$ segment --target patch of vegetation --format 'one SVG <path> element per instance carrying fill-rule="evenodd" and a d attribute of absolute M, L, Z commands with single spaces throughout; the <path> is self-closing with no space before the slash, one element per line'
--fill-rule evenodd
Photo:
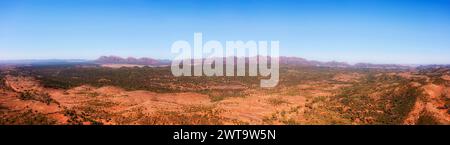
<path fill-rule="evenodd" d="M 4 76 L 2 75 L 0 75 L 0 89 L 4 89 L 6 86 L 4 80 Z"/>
<path fill-rule="evenodd" d="M 304 115 L 305 121 L 301 123 L 303 124 L 314 125 L 321 125 L 328 124 L 326 125 L 348 124 L 356 124 L 356 121 L 341 114 L 337 109 L 337 108 L 342 109 L 342 104 L 333 100 L 329 97 L 321 96 L 319 97 L 315 97 L 309 102 L 305 104 L 305 108 Z"/>
<path fill-rule="evenodd" d="M 0 89 L 1 91 L 6 90 L 11 90 L 11 88 L 5 84 L 5 77 L 4 79 L 5 75 L 6 74 L 2 74 L 4 73 L 0 70 Z"/>
<path fill-rule="evenodd" d="M 384 113 L 377 118 L 380 123 L 385 124 L 401 124 L 408 114 L 412 109 L 417 99 L 423 95 L 421 90 L 417 88 L 409 87 L 405 87 L 407 88 L 401 88 L 395 92 L 392 92 L 393 95 L 390 95 L 386 94 L 387 96 L 383 98 L 380 103 L 385 103 L 387 104 L 383 104 L 379 106 L 384 106 Z M 385 105 L 391 105 L 388 107 Z"/>
<path fill-rule="evenodd" d="M 437 109 L 446 109 L 448 114 L 450 114 L 450 97 L 446 96 L 448 95 L 444 93 L 442 93 L 440 97 L 440 98 L 444 103 L 444 105 L 443 106 L 439 106 Z"/>
<path fill-rule="evenodd" d="M 81 91 L 80 92 L 76 92 L 76 94 L 79 94 L 84 95 L 88 97 L 96 97 L 100 95 L 100 93 L 96 92 Z M 65 93 L 67 95 L 70 93 Z"/>
<path fill-rule="evenodd" d="M 281 98 L 271 98 L 267 99 L 268 103 L 272 105 L 276 106 L 284 104 L 285 104 L 289 103 L 285 100 Z"/>
<path fill-rule="evenodd" d="M 83 123 L 89 123 L 91 125 L 103 125 L 103 123 L 99 121 L 97 121 L 93 119 L 87 115 L 83 113 L 81 113 L 81 114 L 74 110 L 66 108 L 63 113 L 65 117 L 66 116 L 70 118 L 67 121 L 68 124 L 75 125 L 83 125 Z"/>
<path fill-rule="evenodd" d="M 302 123 L 298 121 L 296 117 L 300 116 L 299 115 L 301 106 L 294 106 L 287 110 L 277 111 L 269 116 L 263 118 L 262 121 L 265 124 L 273 124 L 278 123 L 288 125 L 295 125 L 302 124 Z"/>
<path fill-rule="evenodd" d="M 21 91 L 18 97 L 22 100 L 33 100 L 48 104 L 46 105 L 50 105 L 52 103 L 60 104 L 56 101 L 57 100 L 52 99 L 48 93 L 38 93 L 34 91 L 27 91 L 29 90 L 22 92 Z"/>
<path fill-rule="evenodd" d="M 56 120 L 48 117 L 44 114 L 36 112 L 30 109 L 23 112 L 14 113 L 10 113 L 2 112 L 1 114 L 0 121 L 0 125 L 52 125 L 56 124 Z"/>
<path fill-rule="evenodd" d="M 306 104 L 307 110 L 305 114 L 306 116 L 310 115 L 311 118 L 320 118 L 318 122 L 327 122 L 324 124 L 343 123 L 345 124 L 348 119 L 353 124 L 401 124 L 413 107 L 418 97 L 424 96 L 419 88 L 413 87 L 408 85 L 408 80 L 396 76 L 383 74 L 379 75 L 369 74 L 361 82 L 353 84 L 352 86 L 344 88 L 337 95 L 330 97 L 316 97 L 311 102 Z M 317 114 L 322 114 L 321 116 L 317 116 Z"/>
<path fill-rule="evenodd" d="M 93 125 L 102 125 L 104 121 L 108 122 L 112 120 L 114 116 L 116 115 L 107 111 L 106 110 L 110 107 L 112 107 L 117 105 L 117 103 L 101 100 L 92 100 L 85 102 L 85 104 L 69 109 L 65 108 L 65 110 L 64 114 L 70 118 L 68 121 L 69 124 L 80 124 L 87 123 Z M 140 112 L 140 110 L 133 109 L 132 111 Z M 128 119 L 130 118 L 125 118 Z"/>
<path fill-rule="evenodd" d="M 438 125 L 440 124 L 431 113 L 426 112 L 422 112 L 420 116 L 419 117 L 418 122 L 417 120 L 417 125 Z"/>
<path fill-rule="evenodd" d="M 153 125 L 222 125 L 224 120 L 227 120 L 219 115 L 223 110 L 216 109 L 214 106 L 186 106 L 183 112 L 169 111 L 165 111 L 161 110 L 156 113 L 151 115 L 152 116 L 147 116 L 140 120 L 140 124 Z"/>
<path fill-rule="evenodd" d="M 169 92 L 199 91 L 216 84 L 235 84 L 252 86 L 256 84 L 259 85 L 259 77 L 227 77 L 229 76 L 213 77 L 200 76 L 198 77 L 177 77 L 173 76 L 169 67 L 161 67 L 155 68 L 147 67 L 137 68 L 139 67 L 127 68 L 125 67 L 116 69 L 112 68 L 96 67 L 91 67 L 87 68 L 70 66 L 35 66 L 33 67 L 22 67 L 18 68 L 18 72 L 22 72 L 34 76 L 39 76 L 38 78 L 45 87 L 65 89 L 71 88 L 86 84 L 98 87 L 105 86 L 115 86 L 123 88 L 127 90 L 145 90 L 164 93 Z"/>
<path fill-rule="evenodd" d="M 220 90 L 216 89 L 218 90 L 203 90 L 199 91 L 199 93 L 207 95 L 210 97 L 211 101 L 215 102 L 220 101 L 226 98 L 233 97 L 243 97 L 247 95 L 248 94 L 243 91 L 245 90 L 236 90 L 224 89 Z"/>
<path fill-rule="evenodd" d="M 350 109 L 343 110 L 343 115 L 347 118 L 360 121 L 364 124 L 401 124 L 407 115 L 411 110 L 418 97 L 422 96 L 422 91 L 417 88 L 409 86 L 407 80 L 401 78 L 396 76 L 381 75 L 376 77 L 375 76 L 367 78 L 366 82 L 353 87 L 349 88 L 338 95 L 341 103 Z M 376 98 L 370 96 L 374 93 L 380 93 Z"/>
<path fill-rule="evenodd" d="M 0 110 L 8 110 L 8 107 L 4 106 L 1 104 L 0 105 Z"/>

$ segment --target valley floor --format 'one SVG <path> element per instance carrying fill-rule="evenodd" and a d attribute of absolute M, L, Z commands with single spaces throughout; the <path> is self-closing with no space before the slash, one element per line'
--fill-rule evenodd
<path fill-rule="evenodd" d="M 440 73 L 438 77 L 428 75 L 429 72 L 418 73 L 410 72 L 386 72 L 366 73 L 358 71 L 337 71 L 327 75 L 323 78 L 308 79 L 296 82 L 295 73 L 302 73 L 297 69 L 289 69 L 285 72 L 294 73 L 291 75 L 282 76 L 281 86 L 274 89 L 261 89 L 238 83 L 217 85 L 209 85 L 208 89 L 167 92 L 153 91 L 149 89 L 127 89 L 114 85 L 97 85 L 88 83 L 67 88 L 56 88 L 46 86 L 40 75 L 4 73 L 2 77 L 2 86 L 0 90 L 0 124 L 108 124 L 112 125 L 125 124 L 143 124 L 147 125 L 162 124 L 176 125 L 183 124 L 346 124 L 450 124 L 450 92 L 448 72 Z"/>

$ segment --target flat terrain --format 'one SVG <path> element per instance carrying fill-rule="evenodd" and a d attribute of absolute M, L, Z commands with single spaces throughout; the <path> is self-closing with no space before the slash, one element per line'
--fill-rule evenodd
<path fill-rule="evenodd" d="M 30 66 L 1 68 L 0 81 L 0 124 L 141 124 L 299 124 L 450 124 L 450 69 L 444 68 L 436 68 L 405 70 L 383 69 L 367 69 L 320 67 L 282 66 L 280 72 L 280 81 L 277 87 L 269 89 L 259 88 L 260 77 L 173 77 L 169 67 L 152 67 L 140 66 L 136 67 L 116 66 L 104 66 L 54 65 L 52 66 Z"/>

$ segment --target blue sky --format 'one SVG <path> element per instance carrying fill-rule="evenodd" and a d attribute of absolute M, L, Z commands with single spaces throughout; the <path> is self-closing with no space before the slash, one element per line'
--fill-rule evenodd
<path fill-rule="evenodd" d="M 280 55 L 296 56 L 314 60 L 327 61 L 335 60 L 353 63 L 360 62 L 410 64 L 450 63 L 450 0 L 424 0 L 420 1 L 408 0 L 298 0 L 294 1 L 278 0 L 133 0 L 0 0 L 0 60 L 11 59 L 94 59 L 102 55 L 108 55 L 162 58 L 173 58 L 169 48 L 173 42 L 179 40 L 192 40 L 194 32 L 202 32 L 204 41 L 211 40 L 227 41 L 232 40 L 280 40 Z"/>

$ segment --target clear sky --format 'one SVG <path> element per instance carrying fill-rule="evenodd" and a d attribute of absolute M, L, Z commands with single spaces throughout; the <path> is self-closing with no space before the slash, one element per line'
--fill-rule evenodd
<path fill-rule="evenodd" d="M 204 41 L 211 40 L 225 41 L 230 40 L 280 40 L 280 55 L 296 56 L 314 60 L 327 61 L 335 60 L 353 63 L 360 62 L 411 64 L 450 63 L 450 0 L 425 0 L 421 1 L 405 0 L 299 0 L 292 1 L 280 0 L 128 0 L 0 0 L 0 60 L 11 59 L 94 59 L 102 55 L 108 55 L 162 58 L 174 58 L 169 49 L 173 42 L 179 40 L 193 40 L 193 32 L 202 32 Z"/>

